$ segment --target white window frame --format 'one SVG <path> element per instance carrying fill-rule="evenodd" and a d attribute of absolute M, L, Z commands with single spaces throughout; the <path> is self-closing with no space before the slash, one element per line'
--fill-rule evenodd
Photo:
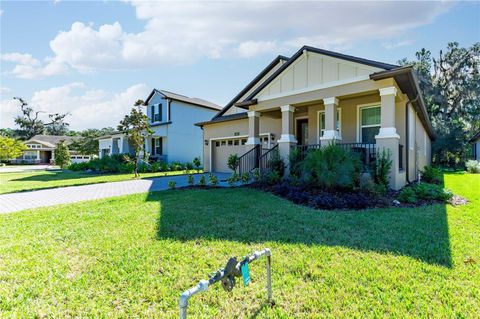
<path fill-rule="evenodd" d="M 321 122 L 320 119 L 321 114 L 325 114 L 325 110 L 321 110 L 317 112 L 317 144 L 320 144 L 320 137 L 323 136 L 323 131 L 324 133 L 325 129 L 320 129 Z M 338 126 L 337 130 L 339 134 L 339 136 L 342 136 L 342 111 L 341 113 L 342 108 L 338 107 L 337 106 L 338 116 Z"/>
<path fill-rule="evenodd" d="M 357 143 L 363 143 L 362 140 L 362 128 L 375 127 L 380 127 L 381 129 L 381 122 L 377 125 L 378 124 L 372 125 L 362 125 L 361 122 L 362 117 L 361 116 L 361 112 L 363 109 L 376 108 L 380 108 L 380 112 L 381 110 L 381 103 L 379 100 L 379 102 L 364 104 L 357 105 L 357 134 L 356 139 Z"/>

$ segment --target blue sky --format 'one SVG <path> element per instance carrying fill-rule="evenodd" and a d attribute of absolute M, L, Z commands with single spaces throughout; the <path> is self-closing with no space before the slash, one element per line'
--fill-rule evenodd
<path fill-rule="evenodd" d="M 208 2 L 86 1 L 82 2 L 62 1 L 1 1 L 1 99 L 1 127 L 11 127 L 19 108 L 11 98 L 16 95 L 26 98 L 34 106 L 47 112 L 68 112 L 72 130 L 92 127 L 115 126 L 136 99 L 144 99 L 153 87 L 209 100 L 221 105 L 225 104 L 247 83 L 278 54 L 290 56 L 304 44 L 380 61 L 394 63 L 403 57 L 412 58 L 417 50 L 424 47 L 436 54 L 451 41 L 457 41 L 464 47 L 480 41 L 480 2 L 265 2 Z"/>

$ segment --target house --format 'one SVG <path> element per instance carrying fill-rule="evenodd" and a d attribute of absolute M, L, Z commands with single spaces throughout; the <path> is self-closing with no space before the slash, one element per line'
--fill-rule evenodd
<path fill-rule="evenodd" d="M 203 158 L 203 137 L 201 128 L 194 125 L 196 122 L 208 120 L 220 111 L 221 107 L 211 102 L 197 98 L 193 98 L 163 90 L 153 89 L 145 101 L 146 114 L 149 118 L 151 127 L 154 132 L 152 136 L 148 137 L 145 142 L 145 148 L 151 159 L 166 162 L 190 162 L 196 157 Z M 128 138 L 119 132 L 117 133 L 99 138 L 99 156 L 127 153 L 133 153 L 134 151 L 128 142 Z"/>
<path fill-rule="evenodd" d="M 68 146 L 77 138 L 72 136 L 41 135 L 36 135 L 28 140 L 23 142 L 28 149 L 23 152 L 23 155 L 11 161 L 12 163 L 27 164 L 54 164 L 54 153 L 57 145 L 60 141 L 64 141 Z M 70 154 L 71 162 L 74 163 L 85 162 L 90 160 L 92 156 L 80 154 L 74 150 L 70 150 Z"/>
<path fill-rule="evenodd" d="M 434 135 L 414 71 L 410 66 L 404 67 L 365 59 L 311 47 L 305 45 L 291 57 L 278 56 L 263 70 L 220 111 L 210 120 L 196 124 L 204 129 L 204 166 L 206 171 L 228 172 L 227 161 L 229 154 L 235 153 L 240 156 L 240 171 L 250 171 L 256 167 L 262 168 L 274 148 L 287 163 L 292 148 L 299 148 L 302 152 L 331 143 L 335 143 L 359 153 L 366 164 L 375 160 L 377 150 L 390 149 L 393 166 L 390 175 L 390 187 L 397 190 L 408 182 L 416 179 L 420 168 L 431 163 L 431 145 Z"/>
<path fill-rule="evenodd" d="M 480 132 L 479 130 L 469 141 L 469 142 L 472 146 L 472 157 L 475 161 L 476 160 L 480 161 Z"/>

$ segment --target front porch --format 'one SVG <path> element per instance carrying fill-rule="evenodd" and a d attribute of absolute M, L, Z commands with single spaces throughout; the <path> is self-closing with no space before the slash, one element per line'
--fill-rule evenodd
<path fill-rule="evenodd" d="M 291 151 L 295 148 L 299 150 L 303 159 L 309 151 L 333 143 L 358 154 L 363 163 L 366 172 L 376 160 L 377 151 L 384 149 L 389 150 L 393 162 L 390 177 L 390 186 L 396 190 L 405 184 L 405 173 L 404 166 L 406 154 L 404 150 L 405 140 L 405 117 L 406 99 L 399 91 L 396 86 L 389 86 L 373 91 L 363 92 L 289 104 L 275 107 L 262 105 L 261 101 L 254 105 L 250 106 L 248 114 L 248 129 L 249 133 L 246 145 L 247 151 L 240 159 L 241 170 L 246 171 L 252 168 L 266 169 L 266 164 L 269 151 L 263 150 L 260 146 L 259 125 L 263 118 L 277 118 L 281 124 L 280 137 L 272 143 L 288 166 Z"/>

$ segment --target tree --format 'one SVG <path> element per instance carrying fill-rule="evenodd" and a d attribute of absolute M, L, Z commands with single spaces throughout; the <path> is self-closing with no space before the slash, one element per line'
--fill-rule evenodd
<path fill-rule="evenodd" d="M 54 157 L 55 164 L 60 166 L 61 170 L 62 169 L 69 164 L 70 164 L 70 154 L 69 149 L 65 142 L 66 141 L 61 140 L 60 142 L 56 144 L 56 147 Z"/>
<path fill-rule="evenodd" d="M 430 50 L 422 49 L 416 53 L 416 61 L 409 61 L 405 59 L 398 62 L 402 65 L 412 65 L 417 73 L 429 116 L 437 136 L 432 146 L 432 154 L 434 162 L 442 165 L 455 166 L 464 163 L 470 152 L 468 142 L 469 137 L 475 132 L 480 130 L 480 43 L 476 43 L 468 48 L 461 48 L 457 42 L 447 44 L 447 49 L 445 53 L 441 50 L 437 58 L 432 57 Z"/>
<path fill-rule="evenodd" d="M 94 155 L 99 153 L 99 143 L 97 138 L 104 135 L 111 134 L 115 131 L 113 128 L 109 127 L 108 128 L 98 129 L 88 129 L 81 132 L 72 136 L 80 136 L 71 143 L 70 147 L 75 150 L 84 155 Z"/>
<path fill-rule="evenodd" d="M 21 142 L 12 138 L 8 137 L 0 136 L 0 161 L 4 161 L 16 158 L 22 155 L 24 150 L 27 150 L 27 147 Z"/>
<path fill-rule="evenodd" d="M 235 174 L 239 164 L 239 158 L 237 154 L 230 154 L 227 160 L 227 165 Z"/>
<path fill-rule="evenodd" d="M 48 114 L 49 122 L 46 123 L 38 117 L 43 111 L 36 111 L 31 107 L 28 104 L 23 98 L 18 97 L 14 97 L 14 99 L 19 101 L 22 115 L 16 117 L 15 122 L 19 127 L 17 133 L 21 139 L 28 139 L 38 134 L 47 133 L 51 135 L 63 135 L 68 132 L 69 124 L 64 121 L 64 120 L 68 113 L 64 114 L 56 113 L 52 114 Z"/>
<path fill-rule="evenodd" d="M 152 135 L 153 131 L 151 130 L 148 117 L 142 112 L 140 106 L 145 103 L 141 100 L 137 100 L 134 105 L 135 106 L 128 115 L 125 116 L 118 126 L 118 130 L 127 136 L 130 144 L 133 148 L 135 153 L 134 156 L 134 172 L 136 179 L 139 175 L 138 172 L 138 168 L 139 164 L 142 154 L 145 154 L 145 138 Z M 136 106 L 138 110 L 135 108 Z"/>

